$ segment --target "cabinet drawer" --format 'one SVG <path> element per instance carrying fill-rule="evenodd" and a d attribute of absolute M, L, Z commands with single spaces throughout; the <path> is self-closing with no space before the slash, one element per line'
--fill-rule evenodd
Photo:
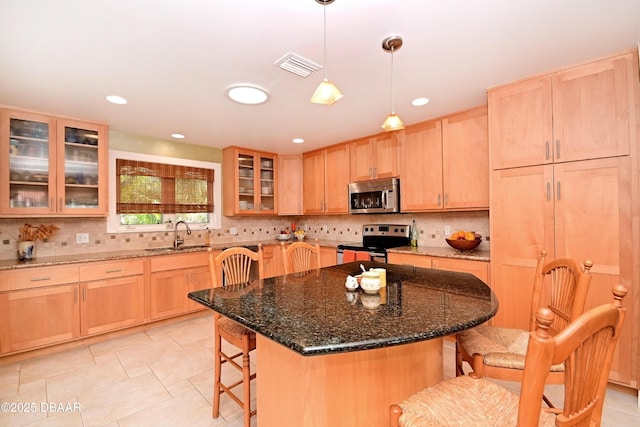
<path fill-rule="evenodd" d="M 202 266 L 208 265 L 208 251 L 203 251 L 194 253 L 156 256 L 150 258 L 151 270 L 152 272 L 165 271 L 186 268 Z M 218 251 L 213 251 L 213 255 L 216 256 L 222 251 L 216 250 Z"/>
<path fill-rule="evenodd" d="M 24 268 L 1 272 L 0 275 L 0 292 L 64 284 L 75 283 L 79 282 L 79 269 L 76 264 L 71 266 L 52 266 L 32 268 Z"/>
<path fill-rule="evenodd" d="M 80 281 L 85 281 L 102 280 L 111 278 L 135 275 L 139 275 L 144 273 L 143 259 L 134 259 L 132 260 L 112 261 L 88 263 L 80 265 L 79 270 Z"/>

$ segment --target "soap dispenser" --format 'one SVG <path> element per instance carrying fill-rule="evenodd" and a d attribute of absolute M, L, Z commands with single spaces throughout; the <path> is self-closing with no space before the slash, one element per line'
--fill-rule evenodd
<path fill-rule="evenodd" d="M 418 232 L 416 222 L 414 218 L 412 225 L 411 234 L 411 239 L 410 243 L 412 247 L 417 247 L 418 245 Z"/>

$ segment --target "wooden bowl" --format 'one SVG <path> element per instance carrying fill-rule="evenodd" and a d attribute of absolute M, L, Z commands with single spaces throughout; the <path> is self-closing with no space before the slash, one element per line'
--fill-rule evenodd
<path fill-rule="evenodd" d="M 475 249 L 481 242 L 482 240 L 481 238 L 477 238 L 474 240 L 461 240 L 463 239 L 458 240 L 446 239 L 448 244 L 455 249 L 462 251 L 466 251 Z"/>

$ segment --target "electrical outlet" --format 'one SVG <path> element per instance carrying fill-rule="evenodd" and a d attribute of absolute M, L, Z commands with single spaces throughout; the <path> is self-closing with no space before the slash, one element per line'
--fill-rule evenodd
<path fill-rule="evenodd" d="M 326 232 L 328 231 L 328 227 L 326 224 L 322 226 L 322 231 Z"/>
<path fill-rule="evenodd" d="M 229 231 L 231 235 L 238 235 L 238 231 L 237 227 L 231 227 Z"/>
<path fill-rule="evenodd" d="M 76 243 L 89 243 L 89 234 L 87 233 L 77 233 L 76 236 Z"/>
<path fill-rule="evenodd" d="M 445 226 L 444 227 L 444 233 L 446 236 L 450 236 L 451 234 L 451 227 L 447 225 Z"/>

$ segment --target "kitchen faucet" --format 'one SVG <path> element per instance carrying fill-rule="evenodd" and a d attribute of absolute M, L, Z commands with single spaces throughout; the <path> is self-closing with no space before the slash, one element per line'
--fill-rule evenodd
<path fill-rule="evenodd" d="M 180 245 L 184 243 L 184 239 L 181 239 L 178 234 L 178 225 L 182 223 L 183 224 L 185 225 L 187 232 L 188 236 L 189 235 L 191 234 L 191 230 L 188 225 L 187 223 L 182 220 L 176 222 L 174 230 L 174 248 L 176 248 L 177 249 Z"/>

